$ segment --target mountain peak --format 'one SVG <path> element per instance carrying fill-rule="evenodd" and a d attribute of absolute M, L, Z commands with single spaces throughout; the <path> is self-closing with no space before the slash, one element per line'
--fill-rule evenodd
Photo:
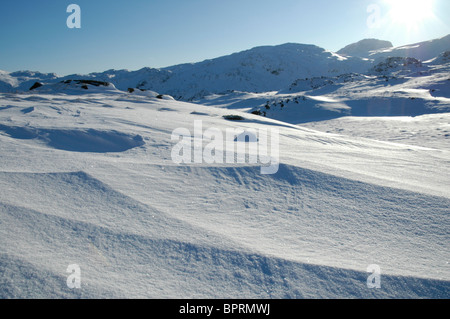
<path fill-rule="evenodd" d="M 375 39 L 369 38 L 371 39 L 364 39 L 355 43 L 350 44 L 336 52 L 341 55 L 361 57 L 365 57 L 369 55 L 370 51 L 379 50 L 381 49 L 392 48 L 393 44 L 389 41 Z"/>

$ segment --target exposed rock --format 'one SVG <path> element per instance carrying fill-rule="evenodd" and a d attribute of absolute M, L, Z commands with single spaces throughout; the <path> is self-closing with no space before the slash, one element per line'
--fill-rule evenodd
<path fill-rule="evenodd" d="M 32 87 L 31 86 L 29 90 L 33 90 L 42 86 L 43 86 L 43 84 L 39 82 L 35 82 Z"/>
<path fill-rule="evenodd" d="M 73 80 L 69 79 L 69 80 L 62 81 L 62 83 L 69 84 L 73 82 L 77 84 L 86 84 L 93 85 L 98 87 L 99 86 L 109 86 L 110 84 L 111 83 L 101 81 L 91 80 L 82 80 L 84 79 L 78 80 Z"/>

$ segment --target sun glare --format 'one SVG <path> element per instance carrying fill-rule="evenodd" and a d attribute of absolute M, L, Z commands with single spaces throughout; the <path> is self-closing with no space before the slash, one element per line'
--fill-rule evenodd
<path fill-rule="evenodd" d="M 389 15 L 393 23 L 405 26 L 410 29 L 417 28 L 424 22 L 429 19 L 433 17 L 433 0 L 386 0 L 390 7 Z"/>

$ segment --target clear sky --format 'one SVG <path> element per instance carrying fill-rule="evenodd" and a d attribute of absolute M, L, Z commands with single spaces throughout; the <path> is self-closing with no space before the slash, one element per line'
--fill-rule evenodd
<path fill-rule="evenodd" d="M 396 0 L 228 0 L 108 0 L 20 0 L 6 1 L 0 3 L 0 70 L 12 71 L 29 70 L 62 74 L 99 72 L 111 69 L 124 69 L 135 70 L 145 67 L 161 67 L 213 58 L 263 45 L 274 45 L 289 42 L 314 44 L 334 52 L 348 44 L 367 38 L 376 38 L 390 41 L 396 46 L 438 38 L 450 34 L 450 0 Z M 78 4 L 81 9 L 81 28 L 68 28 L 66 22 L 71 13 L 65 11 L 70 4 Z"/>

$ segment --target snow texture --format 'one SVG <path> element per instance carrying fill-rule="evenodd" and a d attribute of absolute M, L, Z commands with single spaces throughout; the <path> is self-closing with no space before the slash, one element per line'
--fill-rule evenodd
<path fill-rule="evenodd" d="M 34 72 L 0 72 L 0 184 L 0 298 L 450 298 L 450 165 L 450 115 L 449 63 L 444 52 L 448 51 L 448 37 L 418 44 L 427 49 L 427 55 L 403 55 L 405 48 L 392 48 L 370 52 L 371 61 L 341 56 L 311 45 L 288 44 L 276 47 L 261 47 L 222 58 L 159 70 L 115 71 L 65 78 Z M 249 163 L 213 163 L 175 164 L 171 157 L 174 130 L 182 127 L 193 133 L 196 121 L 202 121 L 203 128 L 242 129 L 245 142 L 257 141 L 257 129 L 278 129 L 280 165 L 275 175 L 261 175 L 260 165 Z M 381 267 L 381 289 L 370 289 L 367 285 L 369 264 Z M 81 288 L 72 289 L 67 285 L 69 265 L 79 265 Z M 28 90 L 36 82 L 44 85 Z"/>

